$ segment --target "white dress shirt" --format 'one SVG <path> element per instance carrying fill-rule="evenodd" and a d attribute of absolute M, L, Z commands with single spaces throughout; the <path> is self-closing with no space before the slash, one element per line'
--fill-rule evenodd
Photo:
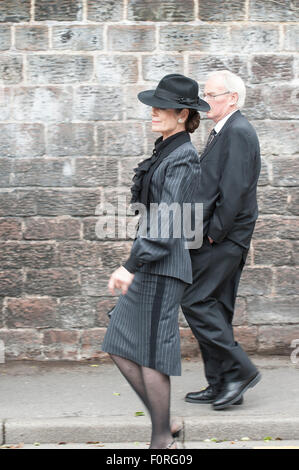
<path fill-rule="evenodd" d="M 226 122 L 230 117 L 231 115 L 237 111 L 238 110 L 234 110 L 234 111 L 230 113 L 223 118 L 219 121 L 218 121 L 214 127 L 214 129 L 216 132 L 218 134 Z"/>

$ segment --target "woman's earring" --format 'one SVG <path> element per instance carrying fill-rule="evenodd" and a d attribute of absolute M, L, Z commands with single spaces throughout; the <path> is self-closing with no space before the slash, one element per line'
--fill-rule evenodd
<path fill-rule="evenodd" d="M 182 118 L 179 118 L 178 121 L 178 123 L 183 123 L 184 122 Z"/>

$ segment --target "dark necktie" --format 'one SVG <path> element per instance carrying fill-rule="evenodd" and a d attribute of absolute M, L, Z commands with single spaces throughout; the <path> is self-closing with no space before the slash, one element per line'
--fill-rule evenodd
<path fill-rule="evenodd" d="M 216 132 L 214 129 L 212 129 L 209 135 L 207 143 L 205 149 L 210 145 L 217 133 Z"/>

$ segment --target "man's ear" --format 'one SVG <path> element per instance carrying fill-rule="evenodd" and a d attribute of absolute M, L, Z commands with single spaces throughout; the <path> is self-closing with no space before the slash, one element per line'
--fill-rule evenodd
<path fill-rule="evenodd" d="M 233 105 L 237 105 L 239 97 L 238 93 L 237 92 L 233 92 L 232 94 L 231 92 L 231 104 Z"/>

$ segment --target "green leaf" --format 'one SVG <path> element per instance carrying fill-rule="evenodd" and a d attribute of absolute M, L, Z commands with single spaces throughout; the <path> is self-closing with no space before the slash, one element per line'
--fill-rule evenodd
<path fill-rule="evenodd" d="M 140 411 L 136 411 L 135 413 L 135 417 L 142 416 L 146 415 L 143 413 L 145 412 Z"/>
<path fill-rule="evenodd" d="M 267 441 L 273 440 L 273 438 L 269 436 L 266 437 L 262 440 Z"/>

